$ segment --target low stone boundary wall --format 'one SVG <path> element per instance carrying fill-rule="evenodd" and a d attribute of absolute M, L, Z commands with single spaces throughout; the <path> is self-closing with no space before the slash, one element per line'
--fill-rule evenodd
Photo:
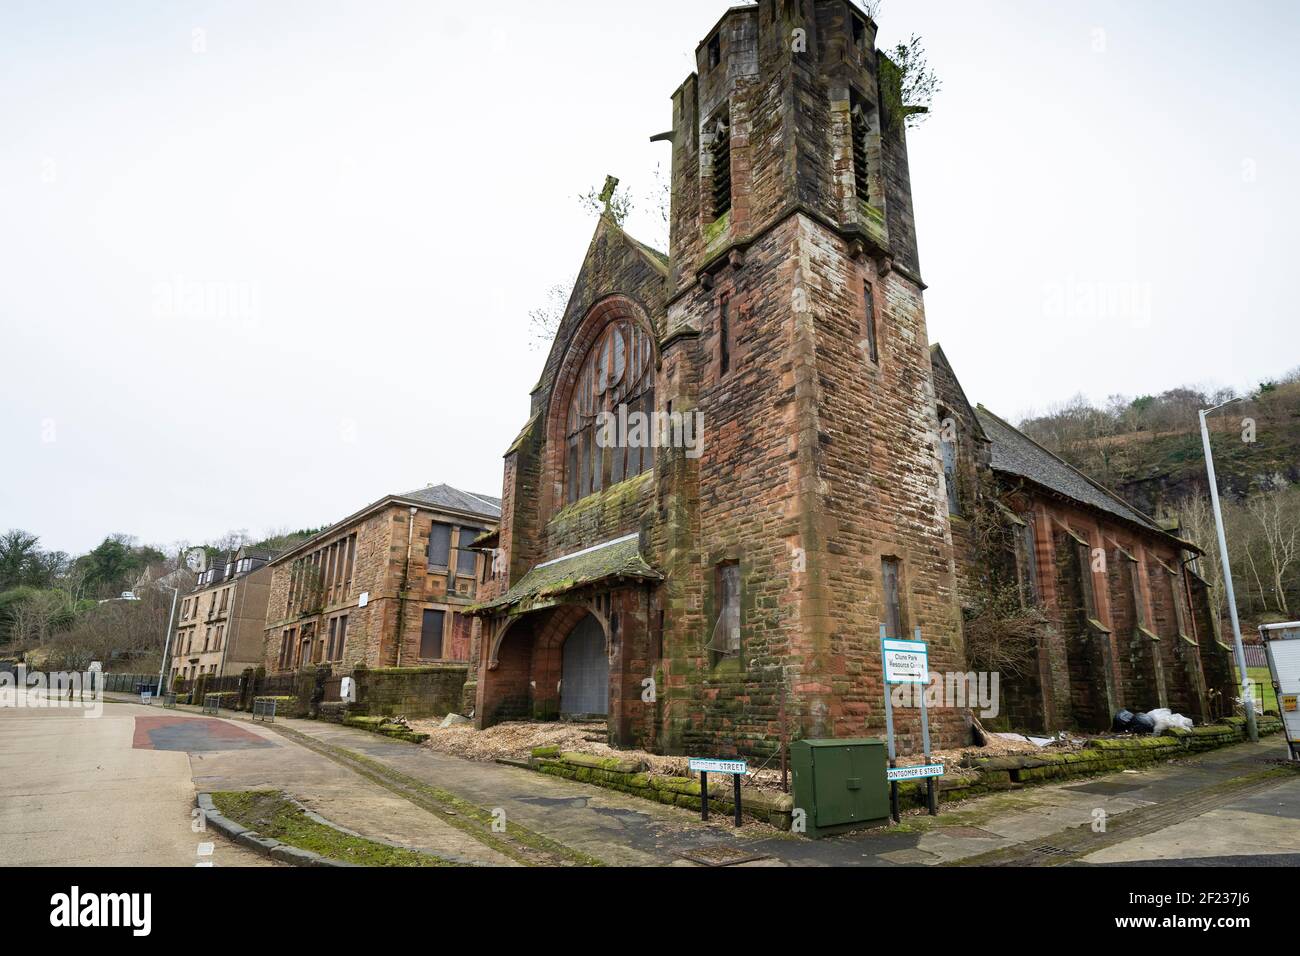
<path fill-rule="evenodd" d="M 429 734 L 415 732 L 400 724 L 390 722 L 389 718 L 381 716 L 345 716 L 340 721 L 343 725 L 383 735 L 395 739 L 417 744 L 422 743 L 429 739 Z"/>
<path fill-rule="evenodd" d="M 699 781 L 690 779 L 649 774 L 644 761 L 615 758 L 604 758 L 582 753 L 560 752 L 555 748 L 540 748 L 534 752 L 529 764 L 541 772 L 600 786 L 663 803 L 700 812 L 702 804 Z M 790 830 L 794 799 L 789 795 L 742 789 L 742 814 L 785 830 Z M 710 809 L 723 817 L 734 813 L 731 782 L 728 777 L 716 777 L 717 784 L 710 792 Z"/>
<path fill-rule="evenodd" d="M 400 668 L 356 668 L 353 674 L 356 680 L 356 702 L 348 708 L 352 714 L 371 715 L 399 715 L 411 718 L 442 717 L 461 708 L 463 688 L 470 670 L 467 664 L 441 664 L 422 667 Z"/>
<path fill-rule="evenodd" d="M 1127 769 L 1140 769 L 1162 762 L 1246 741 L 1245 718 L 1234 718 L 1188 731 L 1171 728 L 1162 736 L 1091 739 L 1083 750 L 1068 753 L 1040 752 L 998 757 L 967 756 L 962 767 L 950 769 L 938 782 L 941 799 L 947 802 L 1071 778 L 1103 775 Z M 644 761 L 561 751 L 554 746 L 535 749 L 526 765 L 537 771 L 696 811 L 701 809 L 700 788 L 698 780 L 650 774 Z M 794 807 L 792 796 L 745 788 L 741 794 L 744 815 L 789 831 Z M 927 791 L 923 780 L 900 783 L 900 804 L 905 808 L 924 808 Z M 710 807 L 722 815 L 734 813 L 730 781 L 720 777 L 720 786 L 710 791 Z M 1257 723 L 1261 737 L 1281 732 L 1282 722 L 1274 717 L 1260 717 Z"/>
<path fill-rule="evenodd" d="M 1093 739 L 1081 751 L 1066 753 L 1042 752 L 993 757 L 968 756 L 957 772 L 951 772 L 939 781 L 940 794 L 947 800 L 958 800 L 1004 790 L 1065 779 L 1103 775 L 1129 769 L 1140 769 L 1159 763 L 1243 742 L 1247 739 L 1246 718 L 1232 717 L 1221 723 L 1197 727 L 1190 731 L 1170 727 L 1162 736 L 1140 736 Z M 925 787 L 920 781 L 900 784 L 900 801 L 905 806 L 924 807 Z M 1283 724 L 1275 717 L 1258 718 L 1260 737 L 1280 732 Z"/>

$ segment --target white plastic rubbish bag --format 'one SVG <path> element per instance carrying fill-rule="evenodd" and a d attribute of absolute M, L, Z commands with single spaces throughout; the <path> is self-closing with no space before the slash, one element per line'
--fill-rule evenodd
<path fill-rule="evenodd" d="M 1192 720 L 1180 714 L 1175 714 L 1167 708 L 1160 708 L 1148 712 L 1148 716 L 1155 722 L 1154 735 L 1162 735 L 1168 727 L 1174 727 L 1189 731 L 1193 729 L 1194 724 Z"/>

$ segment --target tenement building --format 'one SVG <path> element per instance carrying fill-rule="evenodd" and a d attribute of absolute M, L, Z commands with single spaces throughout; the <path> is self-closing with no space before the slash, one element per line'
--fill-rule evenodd
<path fill-rule="evenodd" d="M 265 631 L 264 665 L 270 673 L 292 671 L 308 665 L 331 664 L 340 672 L 362 665 L 369 667 L 407 667 L 469 660 L 473 620 L 462 612 L 475 601 L 491 563 L 470 545 L 496 527 L 500 512 L 499 499 L 439 485 L 401 495 L 386 496 L 281 555 L 271 565 L 270 594 L 262 621 Z"/>
<path fill-rule="evenodd" d="M 262 661 L 263 631 L 271 579 L 268 563 L 273 553 L 243 547 L 237 552 L 224 555 L 199 572 L 194 591 L 181 599 L 171 654 L 171 678 L 193 679 L 201 675 L 237 675 L 246 668 L 258 666 Z"/>
<path fill-rule="evenodd" d="M 1047 623 L 1017 666 L 1016 706 L 1037 724 L 1099 723 L 1116 705 L 1167 702 L 1190 710 L 1203 693 L 1196 661 L 1214 642 L 1185 603 L 1187 546 L 1072 472 L 1029 452 L 1011 428 L 937 393 L 926 321 L 897 69 L 875 48 L 876 25 L 848 0 L 763 0 L 727 11 L 696 50 L 697 69 L 672 95 L 671 156 L 672 202 L 667 256 L 628 237 L 608 212 L 598 223 L 518 437 L 505 454 L 500 533 L 483 539 L 500 571 L 481 589 L 466 697 L 479 727 L 518 718 L 604 717 L 612 743 L 678 753 L 771 755 L 785 738 L 884 735 L 881 635 L 925 640 L 933 673 L 967 674 L 966 630 L 978 624 L 981 548 L 1012 561 L 1015 551 L 984 543 L 959 513 L 963 460 L 973 480 L 1002 482 L 987 498 L 1030 527 L 1025 567 L 1038 584 L 1017 594 L 1048 600 Z M 967 744 L 973 727 L 969 701 L 941 698 L 929 711 L 936 748 Z M 1076 539 L 1108 551 L 1107 576 L 1069 573 Z M 920 711 L 902 707 L 894 720 L 903 752 L 920 749 Z M 946 436 L 940 424 L 964 412 L 964 432 Z"/>

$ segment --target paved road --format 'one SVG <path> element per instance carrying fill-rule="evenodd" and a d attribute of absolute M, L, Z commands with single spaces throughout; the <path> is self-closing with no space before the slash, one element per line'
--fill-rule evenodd
<path fill-rule="evenodd" d="M 189 825 L 195 790 L 279 788 L 345 829 L 470 865 L 572 865 L 592 860 L 615 865 L 692 865 L 687 857 L 703 849 L 730 848 L 761 859 L 750 865 L 914 866 L 971 863 L 1005 865 L 1139 865 L 1150 861 L 1207 866 L 1238 862 L 1280 866 L 1300 855 L 1300 777 L 1275 766 L 1281 751 L 1275 741 L 1239 746 L 1147 770 L 1008 793 L 948 807 L 938 819 L 910 815 L 899 828 L 811 842 L 753 824 L 737 832 L 717 816 L 707 825 L 686 811 L 509 766 L 464 760 L 338 725 L 289 719 L 268 727 L 240 717 L 216 719 L 132 703 L 109 703 L 97 721 L 54 711 L 0 710 L 0 863 L 29 863 L 194 865 L 197 840 Z M 264 864 L 266 859 L 207 836 L 217 842 L 215 865 Z M 509 822 L 508 832 L 497 833 L 486 823 L 494 812 Z M 1101 833 L 1091 827 L 1101 813 L 1107 825 Z"/>
<path fill-rule="evenodd" d="M 191 827 L 195 798 L 189 759 L 186 752 L 135 748 L 135 714 L 109 707 L 95 720 L 72 711 L 40 708 L 0 708 L 0 865 L 135 866 L 193 866 L 202 861 L 217 866 L 269 865 L 270 861 L 213 834 L 196 834 Z M 211 855 L 199 856 L 202 843 L 212 843 Z"/>

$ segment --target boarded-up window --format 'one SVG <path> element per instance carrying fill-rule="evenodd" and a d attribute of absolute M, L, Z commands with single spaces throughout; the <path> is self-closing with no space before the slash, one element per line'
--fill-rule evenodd
<path fill-rule="evenodd" d="M 1098 618 L 1098 614 L 1092 566 L 1092 550 L 1087 542 L 1080 542 L 1076 540 L 1075 548 L 1078 566 L 1083 602 L 1083 611 L 1086 618 L 1094 620 Z"/>
<path fill-rule="evenodd" d="M 431 529 L 427 553 L 427 563 L 430 568 L 446 568 L 449 564 L 451 540 L 451 526 L 434 522 Z"/>
<path fill-rule="evenodd" d="M 327 660 L 331 662 L 343 660 L 348 618 L 347 614 L 333 619 L 329 622 L 327 656 Z"/>
<path fill-rule="evenodd" d="M 957 467 L 957 450 L 955 440 L 949 440 L 941 437 L 940 442 L 948 505 L 950 515 L 957 516 L 961 514 L 960 498 L 958 492 Z"/>
<path fill-rule="evenodd" d="M 1169 571 L 1171 582 L 1174 609 L 1178 634 L 1185 637 L 1190 636 L 1187 619 L 1183 578 L 1177 572 L 1170 569 Z"/>
<path fill-rule="evenodd" d="M 457 574 L 474 576 L 476 570 L 477 552 L 468 548 L 478 536 L 482 534 L 482 529 L 469 527 L 462 527 L 459 532 L 457 567 Z"/>
<path fill-rule="evenodd" d="M 1020 555 L 1022 592 L 1026 604 L 1034 605 L 1038 603 L 1038 570 L 1036 546 L 1036 538 L 1032 522 L 1026 520 L 1025 524 L 1017 529 L 1017 536 Z"/>
<path fill-rule="evenodd" d="M 730 302 L 729 297 L 724 295 L 720 299 L 718 328 L 719 342 L 719 369 L 720 375 L 726 375 L 730 369 L 732 352 Z"/>
<path fill-rule="evenodd" d="M 1140 582 L 1140 571 L 1138 561 L 1134 558 L 1125 556 L 1126 563 L 1135 611 L 1135 627 L 1146 629 L 1148 625 L 1145 602 L 1143 598 Z"/>
<path fill-rule="evenodd" d="M 877 337 L 877 325 L 873 283 L 864 282 L 864 315 L 863 328 L 864 340 L 868 359 L 874 364 L 879 364 L 879 355 Z"/>
<path fill-rule="evenodd" d="M 736 562 L 718 565 L 716 570 L 715 593 L 717 604 L 717 615 L 710 645 L 715 663 L 722 659 L 738 657 L 741 651 L 740 606 L 740 569 Z"/>
<path fill-rule="evenodd" d="M 423 612 L 419 658 L 425 660 L 438 660 L 442 658 L 443 650 L 443 634 L 445 611 L 428 609 Z"/>
<path fill-rule="evenodd" d="M 882 560 L 883 623 L 886 627 L 886 635 L 891 638 L 903 638 L 903 622 L 900 592 L 900 564 L 897 558 L 887 557 Z"/>

